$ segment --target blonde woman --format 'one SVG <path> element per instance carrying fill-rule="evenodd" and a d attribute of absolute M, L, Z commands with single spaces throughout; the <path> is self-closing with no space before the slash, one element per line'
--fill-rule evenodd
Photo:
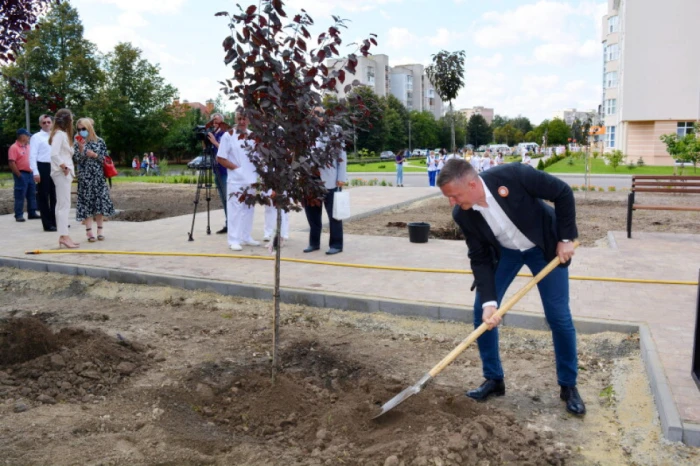
<path fill-rule="evenodd" d="M 76 220 L 85 224 L 88 242 L 101 241 L 105 239 L 103 226 L 104 218 L 114 215 L 114 208 L 104 174 L 103 164 L 107 151 L 105 142 L 95 134 L 93 120 L 89 118 L 82 118 L 77 121 L 76 128 L 78 132 L 74 146 L 73 158 L 78 167 L 79 178 L 77 194 L 76 215 Z M 92 233 L 93 216 L 97 225 L 97 237 Z"/>
<path fill-rule="evenodd" d="M 73 154 L 71 142 L 73 138 L 72 115 L 69 109 L 60 109 L 56 114 L 49 138 L 49 143 L 51 147 L 51 171 L 50 175 L 54 183 L 56 191 L 56 219 L 59 236 L 59 247 L 78 248 L 79 244 L 72 241 L 69 235 L 69 215 L 71 199 L 71 185 L 75 172 L 72 158 Z"/>

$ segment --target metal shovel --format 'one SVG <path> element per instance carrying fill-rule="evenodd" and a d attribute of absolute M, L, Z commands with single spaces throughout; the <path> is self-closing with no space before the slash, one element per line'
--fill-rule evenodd
<path fill-rule="evenodd" d="M 487 323 L 483 323 L 477 328 L 415 384 L 405 389 L 382 406 L 380 413 L 373 417 L 374 420 L 394 408 L 412 396 L 418 393 L 435 377 L 446 367 L 450 364 L 471 344 L 488 329 Z M 556 267 L 560 264 L 559 258 L 555 257 L 550 263 L 535 276 L 520 290 L 505 303 L 500 308 L 495 315 L 501 317 L 531 289 Z M 574 242 L 574 247 L 578 247 L 579 242 Z"/>

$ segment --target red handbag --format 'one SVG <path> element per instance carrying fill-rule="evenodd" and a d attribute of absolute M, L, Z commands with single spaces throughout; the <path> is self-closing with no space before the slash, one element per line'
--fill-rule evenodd
<path fill-rule="evenodd" d="M 115 166 L 111 157 L 109 156 L 105 156 L 104 159 L 103 165 L 104 175 L 106 178 L 110 178 L 114 177 L 118 175 L 118 172 Z"/>

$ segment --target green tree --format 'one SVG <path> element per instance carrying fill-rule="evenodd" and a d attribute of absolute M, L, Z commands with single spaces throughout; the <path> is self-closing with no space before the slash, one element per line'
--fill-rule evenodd
<path fill-rule="evenodd" d="M 202 150 L 201 142 L 197 140 L 194 128 L 207 122 L 199 109 L 194 109 L 184 104 L 177 104 L 172 106 L 169 119 L 171 122 L 167 129 L 167 133 L 163 141 L 164 156 L 170 159 L 179 159 L 185 156 L 192 156 L 200 153 Z"/>
<path fill-rule="evenodd" d="M 146 151 L 162 150 L 162 144 L 172 120 L 172 114 L 168 111 L 171 103 L 176 96 L 178 90 L 164 81 L 158 65 L 153 65 L 143 58 L 141 50 L 128 43 L 120 43 L 106 56 L 105 65 L 107 81 L 97 98 L 89 104 L 88 108 L 109 148 L 123 161 L 131 159 L 133 155 Z"/>
<path fill-rule="evenodd" d="M 491 126 L 492 130 L 494 130 L 503 126 L 507 124 L 510 120 L 507 116 L 495 115 L 492 121 Z"/>
<path fill-rule="evenodd" d="M 511 146 L 516 144 L 516 135 L 519 130 L 512 126 L 510 122 L 505 125 L 501 127 L 497 128 L 493 131 L 493 138 L 496 143 L 502 144 L 506 144 Z"/>
<path fill-rule="evenodd" d="M 348 95 L 348 107 L 351 113 L 361 115 L 354 130 L 356 137 L 358 150 L 365 149 L 378 153 L 383 150 L 387 131 L 384 116 L 386 109 L 386 103 L 370 87 L 362 85 L 354 88 Z"/>
<path fill-rule="evenodd" d="M 96 46 L 83 37 L 84 29 L 76 9 L 67 2 L 62 2 L 50 10 L 48 14 L 38 22 L 37 29 L 27 32 L 24 52 L 18 56 L 15 64 L 4 67 L 2 73 L 7 83 L 2 89 L 7 98 L 0 117 L 7 123 L 6 127 L 16 128 L 25 126 L 24 96 L 15 84 L 23 81 L 25 70 L 28 84 L 28 99 L 30 103 L 30 125 L 37 125 L 34 129 L 38 130 L 37 118 L 41 113 L 52 112 L 61 107 L 68 107 L 77 115 L 83 115 L 86 103 L 94 98 L 104 81 L 104 74 L 100 68 L 100 63 Z"/>
<path fill-rule="evenodd" d="M 389 94 L 386 98 L 385 102 L 387 109 L 385 116 L 386 124 L 386 134 L 384 144 L 384 149 L 396 151 L 403 149 L 408 148 L 408 132 L 409 112 L 401 102 L 393 95 Z"/>
<path fill-rule="evenodd" d="M 520 131 L 524 134 L 532 130 L 533 127 L 530 121 L 527 117 L 519 116 L 518 117 L 511 119 L 509 122 L 513 128 Z"/>
<path fill-rule="evenodd" d="M 467 140 L 476 148 L 484 144 L 488 144 L 492 139 L 492 134 L 491 129 L 486 120 L 481 114 L 475 114 L 470 117 L 467 127 Z"/>
<path fill-rule="evenodd" d="M 452 102 L 457 96 L 458 91 L 464 86 L 464 71 L 465 51 L 458 51 L 450 53 L 444 50 L 432 56 L 433 63 L 426 68 L 426 73 L 430 81 L 443 101 L 448 101 L 449 105 L 449 113 L 452 114 L 453 110 Z M 451 142 L 450 147 L 452 152 L 456 151 L 454 118 L 451 121 Z"/>
<path fill-rule="evenodd" d="M 569 127 L 561 118 L 555 118 L 549 122 L 548 127 L 548 134 L 547 139 L 549 145 L 553 145 L 566 144 L 571 136 L 571 132 Z"/>
<path fill-rule="evenodd" d="M 603 154 L 603 156 L 614 170 L 615 171 L 620 164 L 626 157 L 621 150 L 614 150 L 611 152 Z"/>
<path fill-rule="evenodd" d="M 439 133 L 438 125 L 432 113 L 428 111 L 419 112 L 414 110 L 410 114 L 412 133 L 412 147 L 421 148 L 433 148 L 439 144 L 438 131 Z"/>
<path fill-rule="evenodd" d="M 695 171 L 700 155 L 700 141 L 695 133 L 687 133 L 684 137 L 680 137 L 675 133 L 670 134 L 665 134 L 660 136 L 660 140 L 666 145 L 668 154 L 675 160 L 686 163 L 692 163 Z M 681 175 L 683 172 L 683 168 L 681 165 L 680 171 Z"/>

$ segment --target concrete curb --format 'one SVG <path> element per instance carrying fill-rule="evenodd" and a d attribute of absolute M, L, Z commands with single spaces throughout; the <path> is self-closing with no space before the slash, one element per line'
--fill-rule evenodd
<path fill-rule="evenodd" d="M 654 341 L 646 324 L 595 319 L 573 319 L 577 331 L 584 334 L 591 334 L 609 331 L 625 333 L 639 332 L 641 352 L 659 415 L 664 436 L 671 441 L 681 441 L 692 446 L 700 446 L 700 425 L 682 422 L 671 393 Z M 225 295 L 234 295 L 250 298 L 272 300 L 272 289 L 268 287 L 194 278 L 140 272 L 15 258 L 0 258 L 0 266 L 44 272 L 49 272 L 88 277 L 123 283 L 154 285 L 162 285 L 191 290 L 206 290 Z M 283 288 L 281 292 L 282 302 L 286 303 L 371 313 L 380 312 L 409 317 L 420 317 L 469 323 L 473 322 L 473 309 L 460 306 L 445 306 L 438 303 L 424 302 L 409 302 L 372 297 L 315 292 L 302 289 Z M 503 325 L 534 330 L 548 330 L 544 316 L 514 311 L 504 315 Z"/>

